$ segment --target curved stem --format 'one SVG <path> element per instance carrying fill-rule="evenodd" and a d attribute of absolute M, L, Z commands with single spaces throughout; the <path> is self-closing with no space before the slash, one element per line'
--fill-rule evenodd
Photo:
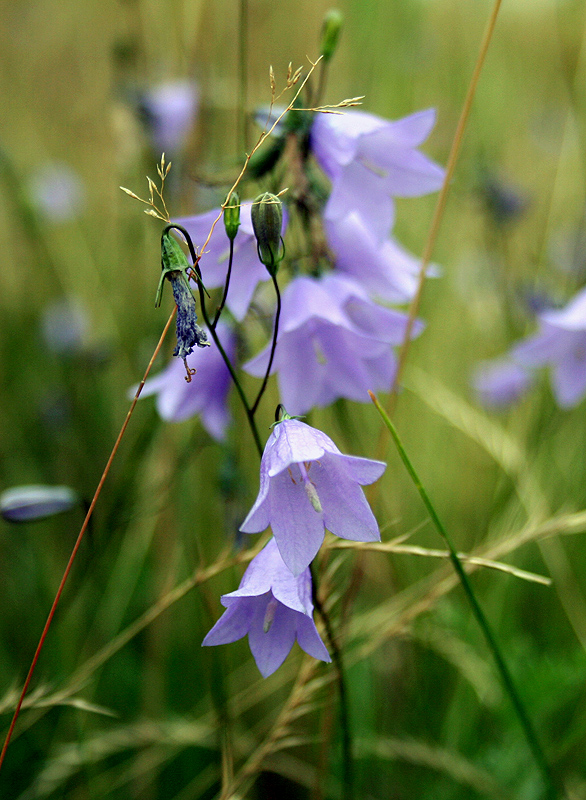
<path fill-rule="evenodd" d="M 544 781 L 548 800 L 553 800 L 558 796 L 552 776 L 536 733 L 488 621 L 474 593 L 468 576 L 445 528 L 442 523 L 405 450 L 395 426 L 373 393 L 369 392 L 372 400 L 394 441 L 400 456 L 416 488 L 436 529 L 448 546 L 451 561 L 467 596 L 475 616 L 493 656 L 501 677 L 502 682 L 515 710 L 530 749 Z"/>
<path fill-rule="evenodd" d="M 315 608 L 323 622 L 332 655 L 332 659 L 336 670 L 336 679 L 338 688 L 340 708 L 340 724 L 342 736 L 343 800 L 351 800 L 354 795 L 353 788 L 353 763 L 351 726 L 347 688 L 344 673 L 342 656 L 341 651 L 335 639 L 330 619 L 319 598 L 317 590 L 317 582 L 312 564 L 310 568 L 312 576 L 312 598 Z"/>
<path fill-rule="evenodd" d="M 190 236 L 186 229 L 179 225 L 175 224 L 171 224 L 165 228 L 165 232 L 173 228 L 179 230 L 184 237 L 188 246 L 190 254 L 194 263 L 193 265 L 198 278 L 197 283 L 199 294 L 202 315 L 216 345 L 229 371 L 243 405 L 251 430 L 258 453 L 262 457 L 263 449 L 257 427 L 254 418 L 254 414 L 249 405 L 246 396 L 230 360 L 223 347 L 215 330 L 216 320 L 212 323 L 209 318 L 205 302 L 204 288 L 198 263 L 198 258 Z"/>
<path fill-rule="evenodd" d="M 254 415 L 257 409 L 267 384 L 270 374 L 274 358 L 276 348 L 281 310 L 281 297 L 276 275 L 271 275 L 277 298 L 277 305 L 271 350 L 266 372 L 261 387 L 254 403 L 251 409 L 251 413 Z"/>
<path fill-rule="evenodd" d="M 221 301 L 216 311 L 213 322 L 213 327 L 215 328 L 219 319 L 225 304 L 229 287 L 233 262 L 234 248 L 234 239 L 230 238 L 229 258 L 228 269 L 223 294 Z"/>

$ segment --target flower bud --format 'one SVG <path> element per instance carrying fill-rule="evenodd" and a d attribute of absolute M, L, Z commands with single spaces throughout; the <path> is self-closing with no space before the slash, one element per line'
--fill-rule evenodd
<path fill-rule="evenodd" d="M 0 496 L 0 515 L 7 521 L 17 523 L 43 519 L 69 510 L 79 503 L 80 499 L 74 490 L 66 486 L 26 485 L 5 490 Z"/>
<path fill-rule="evenodd" d="M 324 18 L 321 34 L 321 46 L 320 51 L 326 64 L 332 57 L 337 46 L 343 23 L 343 17 L 340 11 L 336 9 L 330 9 Z"/>
<path fill-rule="evenodd" d="M 281 251 L 281 232 L 283 216 L 282 201 L 272 193 L 266 192 L 254 199 L 251 210 L 251 219 L 257 243 L 257 248 L 260 261 L 264 264 L 271 275 L 275 274 L 279 263 L 283 257 Z"/>
<path fill-rule="evenodd" d="M 240 223 L 240 199 L 237 192 L 232 192 L 226 200 L 226 204 L 224 207 L 224 224 L 227 235 L 231 242 L 234 240 L 237 234 Z"/>

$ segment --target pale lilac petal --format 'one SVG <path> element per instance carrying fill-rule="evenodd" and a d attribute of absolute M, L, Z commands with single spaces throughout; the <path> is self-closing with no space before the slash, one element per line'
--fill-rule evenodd
<path fill-rule="evenodd" d="M 312 618 L 300 615 L 297 618 L 297 640 L 300 647 L 309 655 L 317 659 L 327 662 L 332 662 L 329 654 L 323 642 L 320 637 L 314 622 Z"/>
<path fill-rule="evenodd" d="M 340 453 L 337 459 L 339 467 L 353 480 L 362 485 L 368 485 L 374 482 L 380 478 L 384 472 L 387 466 L 385 462 L 370 459 L 361 457 L 346 455 Z"/>
<path fill-rule="evenodd" d="M 339 175 L 343 166 L 351 162 L 355 155 L 359 138 L 362 134 L 371 132 L 387 125 L 387 121 L 366 112 L 358 111 L 350 111 L 343 114 L 316 114 L 311 130 L 311 149 L 323 170 L 332 180 L 336 179 Z"/>
<path fill-rule="evenodd" d="M 415 197 L 441 189 L 444 177 L 444 170 L 423 154 L 413 149 L 394 149 L 390 147 L 383 129 L 362 138 L 357 153 L 357 160 L 374 175 L 378 191 L 401 197 Z"/>
<path fill-rule="evenodd" d="M 271 441 L 267 443 L 266 456 L 269 478 L 273 477 L 289 467 L 294 463 L 317 460 L 324 455 L 324 447 L 319 437 L 312 436 L 312 428 L 298 420 L 292 420 L 293 424 L 285 426 L 276 425 L 271 435 Z"/>
<path fill-rule="evenodd" d="M 359 214 L 351 213 L 338 220 L 325 220 L 325 226 L 329 244 L 336 257 L 336 269 L 360 283 L 368 292 L 389 302 L 408 302 L 413 296 L 417 285 L 418 261 L 390 239 L 381 242 L 373 235 Z"/>
<path fill-rule="evenodd" d="M 267 463 L 263 456 L 260 471 L 260 486 L 259 493 L 253 506 L 249 513 L 240 527 L 240 531 L 247 533 L 258 533 L 263 531 L 270 525 L 270 504 L 268 499 L 268 495 L 270 487 L 270 482 Z"/>
<path fill-rule="evenodd" d="M 292 477 L 287 471 L 271 479 L 271 486 L 269 494 L 270 508 L 270 524 L 282 558 L 293 574 L 297 576 L 306 568 L 316 555 L 323 541 L 324 535 L 324 524 L 322 515 L 314 509 L 300 483 L 294 483 Z"/>
<path fill-rule="evenodd" d="M 387 137 L 389 144 L 392 143 L 399 147 L 406 148 L 412 148 L 419 147 L 429 136 L 435 124 L 436 118 L 436 113 L 435 109 L 431 108 L 425 110 L 419 111 L 401 119 L 389 123 L 387 129 Z"/>
<path fill-rule="evenodd" d="M 360 162 L 354 161 L 345 168 L 340 177 L 333 185 L 331 193 L 324 210 L 324 219 L 334 221 L 341 219 L 351 213 L 359 213 L 365 225 L 378 242 L 388 236 L 394 222 L 395 214 L 395 205 L 390 192 L 380 188 L 380 179 Z"/>
<path fill-rule="evenodd" d="M 235 603 L 230 603 L 227 609 L 205 637 L 202 643 L 203 646 L 210 646 L 231 643 L 241 638 L 247 634 L 253 617 L 257 603 L 257 598 L 242 599 Z"/>
<path fill-rule="evenodd" d="M 359 485 L 345 474 L 332 460 L 332 456 L 326 456 L 321 463 L 312 464 L 311 477 L 323 509 L 323 520 L 325 527 L 334 534 L 343 538 L 358 541 L 380 541 L 380 532 L 375 518 Z"/>
<path fill-rule="evenodd" d="M 266 603 L 257 605 L 248 635 L 249 645 L 257 666 L 263 677 L 268 677 L 282 664 L 289 653 L 295 641 L 296 618 L 299 612 L 292 611 L 281 604 L 277 605 L 272 623 L 269 630 L 265 632 L 263 627 L 268 599 Z"/>

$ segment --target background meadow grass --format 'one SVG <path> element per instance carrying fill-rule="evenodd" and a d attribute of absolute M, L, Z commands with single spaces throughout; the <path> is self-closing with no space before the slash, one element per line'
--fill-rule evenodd
<path fill-rule="evenodd" d="M 511 341 L 534 329 L 526 297 L 546 293 L 561 304 L 584 284 L 586 6 L 581 0 L 504 1 L 471 116 L 434 259 L 442 268 L 442 278 L 427 282 L 421 312 L 427 331 L 412 347 L 395 418 L 405 446 L 458 549 L 492 557 L 554 579 L 550 587 L 478 567 L 471 579 L 514 674 L 564 796 L 586 799 L 586 557 L 585 406 L 559 412 L 546 379 L 511 411 L 496 415 L 479 408 L 469 387 L 475 363 L 503 353 Z M 124 184 L 142 196 L 157 161 L 129 100 L 131 92 L 170 78 L 193 78 L 201 91 L 200 113 L 182 159 L 174 162 L 172 216 L 206 210 L 220 201 L 242 158 L 237 126 L 239 4 L 225 0 L 198 2 L 27 0 L 0 8 L 0 294 L 1 402 L 0 488 L 26 483 L 68 484 L 90 499 L 128 407 L 127 390 L 141 378 L 171 306 L 155 312 L 153 302 L 160 266 L 160 225 L 117 188 Z M 234 399 L 240 429 L 223 448 L 211 441 L 196 419 L 176 425 L 162 424 L 147 398 L 137 408 L 66 589 L 0 777 L 2 798 L 212 798 L 234 773 L 241 797 L 341 798 L 340 730 L 331 668 L 303 660 L 297 647 L 276 675 L 261 680 L 245 643 L 203 650 L 200 642 L 220 613 L 219 595 L 236 587 L 243 567 L 233 564 L 211 577 L 196 572 L 219 561 L 257 493 L 258 459 Z M 360 558 L 363 577 L 343 630 L 355 754 L 356 798 L 540 798 L 541 781 L 470 609 L 449 565 L 422 554 L 328 551 L 322 563 L 334 624 L 339 626 L 353 564 Z M 347 23 L 328 79 L 327 102 L 365 94 L 364 109 L 392 119 L 433 105 L 439 120 L 424 150 L 444 165 L 492 3 L 460 0 L 339 1 Z M 0 709 L 6 726 L 83 515 L 75 510 L 41 523 L 0 527 Z M 295 68 L 314 56 L 326 2 L 273 3 L 249 0 L 249 109 L 269 101 L 268 65 L 282 84 L 289 61 Z M 371 494 L 385 542 L 410 533 L 406 545 L 442 547 L 393 448 L 387 448 L 388 471 Z M 40 168 L 52 162 L 68 164 L 82 179 L 86 198 L 76 218 L 56 224 L 33 212 L 27 186 Z M 339 403 L 310 417 L 346 451 L 375 458 L 381 425 L 373 407 Z M 75 297 L 89 320 L 82 351 L 65 359 L 50 353 L 40 337 L 43 311 L 51 301 Z M 396 235 L 414 253 L 422 252 L 436 197 L 398 201 Z M 516 189 L 525 211 L 507 225 L 497 223 L 487 198 L 487 178 Z M 259 429 L 267 435 L 278 393 L 273 385 L 260 408 Z M 291 729 L 272 729 L 283 707 L 291 709 Z M 287 702 L 299 670 L 308 682 Z M 157 367 L 167 362 L 173 345 L 170 336 Z"/>

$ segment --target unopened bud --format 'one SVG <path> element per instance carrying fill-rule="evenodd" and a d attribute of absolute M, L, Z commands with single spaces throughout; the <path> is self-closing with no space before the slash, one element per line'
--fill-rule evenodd
<path fill-rule="evenodd" d="M 325 62 L 328 62 L 332 57 L 337 46 L 343 23 L 343 17 L 340 11 L 336 9 L 330 9 L 327 13 L 322 24 L 321 39 L 321 54 Z"/>
<path fill-rule="evenodd" d="M 253 201 L 251 212 L 252 223 L 257 243 L 257 248 L 260 261 L 264 264 L 271 275 L 275 275 L 279 263 L 283 257 L 281 250 L 281 232 L 283 216 L 282 202 L 276 195 L 266 192 Z"/>
<path fill-rule="evenodd" d="M 227 235 L 231 242 L 234 240 L 237 234 L 240 223 L 240 199 L 237 192 L 232 192 L 227 199 L 224 208 L 224 224 Z"/>

